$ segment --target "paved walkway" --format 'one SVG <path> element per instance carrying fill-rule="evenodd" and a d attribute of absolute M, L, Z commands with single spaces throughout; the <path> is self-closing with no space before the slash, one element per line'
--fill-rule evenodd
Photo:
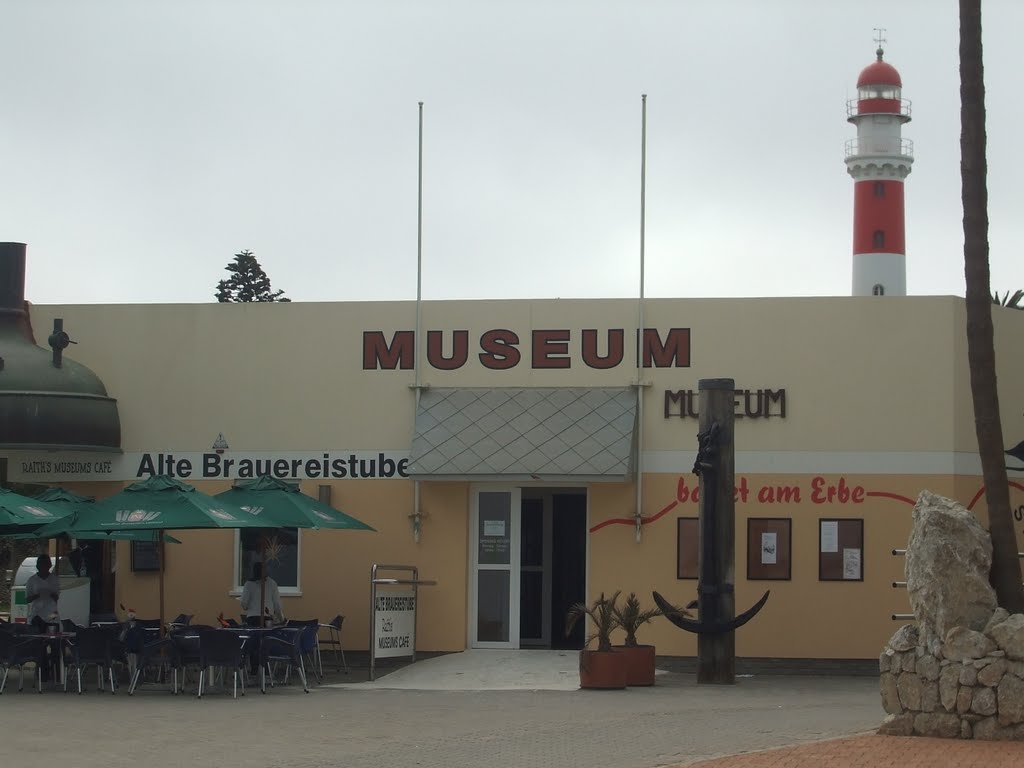
<path fill-rule="evenodd" d="M 4 754 L 44 754 L 47 763 L 78 768 L 159 768 L 182 765 L 214 765 L 218 768 L 381 768 L 583 767 L 646 768 L 692 765 L 729 755 L 739 755 L 703 764 L 716 768 L 858 766 L 970 766 L 972 759 L 984 760 L 986 768 L 1024 765 L 1024 746 L 854 735 L 873 731 L 883 719 L 876 679 L 760 676 L 740 678 L 735 686 L 697 686 L 692 674 L 662 673 L 653 688 L 618 691 L 581 691 L 575 688 L 576 653 L 477 651 L 422 660 L 367 684 L 365 668 L 338 675 L 306 696 L 297 686 L 275 688 L 265 696 L 252 692 L 236 701 L 221 691 L 197 701 L 194 695 L 174 697 L 152 685 L 134 696 L 105 694 L 5 693 L 0 699 Z"/>

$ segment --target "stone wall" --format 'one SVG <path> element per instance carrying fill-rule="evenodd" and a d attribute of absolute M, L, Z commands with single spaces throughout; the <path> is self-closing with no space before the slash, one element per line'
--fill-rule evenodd
<path fill-rule="evenodd" d="M 1024 740 L 1024 614 L 1011 615 L 999 607 L 982 632 L 960 626 L 952 628 L 934 651 L 927 650 L 916 626 L 906 625 L 895 633 L 880 656 L 882 706 L 889 714 L 879 731 L 886 734 L 998 740 Z"/>
<path fill-rule="evenodd" d="M 879 732 L 894 735 L 915 735 L 960 738 L 1024 740 L 1024 614 L 1011 614 L 999 606 L 989 580 L 992 557 L 991 537 L 971 513 L 959 503 L 923 490 L 913 511 L 913 525 L 907 549 L 906 570 L 908 595 L 917 623 L 901 627 L 888 642 L 879 659 L 882 704 L 888 715 Z"/>

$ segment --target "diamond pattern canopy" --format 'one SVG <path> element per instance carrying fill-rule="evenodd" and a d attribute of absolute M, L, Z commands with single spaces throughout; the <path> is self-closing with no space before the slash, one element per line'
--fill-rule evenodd
<path fill-rule="evenodd" d="M 456 479 L 625 480 L 633 473 L 634 461 L 637 396 L 633 388 L 464 388 L 456 389 L 427 389 L 420 396 L 408 473 L 414 477 L 434 479 Z"/>

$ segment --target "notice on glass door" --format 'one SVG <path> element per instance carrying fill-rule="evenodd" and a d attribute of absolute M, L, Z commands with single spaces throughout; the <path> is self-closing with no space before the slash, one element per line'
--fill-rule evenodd
<path fill-rule="evenodd" d="M 505 537 L 506 525 L 505 520 L 484 520 L 483 529 L 483 535 L 487 537 Z"/>
<path fill-rule="evenodd" d="M 761 564 L 777 564 L 777 532 L 762 532 L 761 537 Z"/>

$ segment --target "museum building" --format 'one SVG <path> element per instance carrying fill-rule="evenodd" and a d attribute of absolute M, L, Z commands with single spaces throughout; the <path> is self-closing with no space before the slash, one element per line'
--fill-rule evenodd
<path fill-rule="evenodd" d="M 963 298 L 905 296 L 901 188 L 912 158 L 897 128 L 907 120 L 894 70 L 879 58 L 862 73 L 851 115 L 859 134 L 847 157 L 855 194 L 854 291 L 850 297 L 733 299 L 557 299 L 147 305 L 31 305 L 24 303 L 25 245 L 0 244 L 0 416 L 0 481 L 30 489 L 56 485 L 101 499 L 150 474 L 170 474 L 214 495 L 238 480 L 267 474 L 299 482 L 302 490 L 370 524 L 375 531 L 290 530 L 282 532 L 271 567 L 290 618 L 346 616 L 346 649 L 366 649 L 370 640 L 370 575 L 373 564 L 411 564 L 436 585 L 420 588 L 416 647 L 423 652 L 470 648 L 580 647 L 582 636 L 565 637 L 564 618 L 570 604 L 621 591 L 650 604 L 652 590 L 683 606 L 697 597 L 698 479 L 693 473 L 702 378 L 735 380 L 735 605 L 738 614 L 771 592 L 762 612 L 735 634 L 738 657 L 766 659 L 872 659 L 898 625 L 892 616 L 909 611 L 899 550 L 906 545 L 915 497 L 925 489 L 956 499 L 986 518 L 971 404 Z M 163 547 L 167 611 L 193 614 L 205 623 L 239 613 L 237 599 L 256 545 L 244 531 L 175 531 L 181 543 Z M 95 544 L 90 565 L 101 583 L 94 611 L 132 605 L 140 615 L 156 612 L 157 577 L 143 541 Z M 993 308 L 1000 402 L 1008 447 L 1024 439 L 1024 312 Z M 668 656 L 695 656 L 697 640 L 663 620 L 644 626 L 640 638 Z M 1019 549 L 1024 549 L 1024 484 L 1010 475 Z M 29 397 L 37 423 L 17 423 Z M 25 434 L 53 421 L 40 440 Z"/>

